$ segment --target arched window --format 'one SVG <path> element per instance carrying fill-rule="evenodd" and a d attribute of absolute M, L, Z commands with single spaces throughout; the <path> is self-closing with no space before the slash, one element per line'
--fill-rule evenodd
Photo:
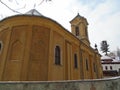
<path fill-rule="evenodd" d="M 88 34 L 87 27 L 85 27 L 85 34 L 88 38 Z"/>
<path fill-rule="evenodd" d="M 61 53 L 60 48 L 61 47 L 57 46 L 55 48 L 55 63 L 56 65 L 60 65 L 61 63 L 60 58 L 61 60 L 61 54 L 60 56 Z"/>
<path fill-rule="evenodd" d="M 2 50 L 2 48 L 3 46 L 1 40 L 0 42 L 0 54 Z"/>
<path fill-rule="evenodd" d="M 78 63 L 77 58 L 77 54 L 74 54 L 74 67 L 77 68 L 78 68 Z"/>
<path fill-rule="evenodd" d="M 94 72 L 96 72 L 96 64 L 94 62 L 93 65 Z"/>
<path fill-rule="evenodd" d="M 88 60 L 86 58 L 86 69 L 88 72 Z"/>
<path fill-rule="evenodd" d="M 75 35 L 78 36 L 79 36 L 79 27 L 77 25 L 75 28 Z"/>
<path fill-rule="evenodd" d="M 0 45 L 0 52 L 2 48 L 1 42 Z"/>

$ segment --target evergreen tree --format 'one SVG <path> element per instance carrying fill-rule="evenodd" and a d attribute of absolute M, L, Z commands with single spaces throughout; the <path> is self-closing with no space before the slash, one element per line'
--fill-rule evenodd
<path fill-rule="evenodd" d="M 106 42 L 105 40 L 101 42 L 101 50 L 104 54 L 105 52 L 105 55 L 108 55 L 109 49 L 109 45 L 107 44 L 107 40 Z"/>

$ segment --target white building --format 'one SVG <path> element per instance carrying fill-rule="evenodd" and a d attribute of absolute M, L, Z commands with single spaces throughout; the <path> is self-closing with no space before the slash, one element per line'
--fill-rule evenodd
<path fill-rule="evenodd" d="M 120 60 L 117 59 L 109 56 L 102 56 L 101 59 L 102 66 L 103 68 L 103 72 L 104 76 L 116 76 L 120 75 Z"/>

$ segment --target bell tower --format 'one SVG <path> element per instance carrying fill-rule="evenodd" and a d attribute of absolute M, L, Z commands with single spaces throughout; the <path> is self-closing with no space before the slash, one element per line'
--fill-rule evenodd
<path fill-rule="evenodd" d="M 70 21 L 71 25 L 71 30 L 74 35 L 81 40 L 83 41 L 81 42 L 84 42 L 87 46 L 91 46 L 90 45 L 88 34 L 88 28 L 87 30 L 88 23 L 86 19 L 86 18 L 83 17 L 79 15 L 79 12 L 78 15 Z"/>

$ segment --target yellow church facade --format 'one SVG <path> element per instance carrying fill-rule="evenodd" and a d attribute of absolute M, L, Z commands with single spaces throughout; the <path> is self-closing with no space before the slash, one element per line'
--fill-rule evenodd
<path fill-rule="evenodd" d="M 65 29 L 65 28 L 55 21 L 42 15 L 19 15 L 13 16 L 6 18 L 1 21 L 0 22 L 0 81 L 47 81 L 66 80 L 76 80 L 91 79 L 95 79 L 102 78 L 103 76 L 102 71 L 102 67 L 100 61 L 100 54 L 95 49 L 91 48 L 88 36 L 87 27 L 88 24 L 86 19 L 78 14 L 70 23 L 71 23 L 71 32 Z"/>

